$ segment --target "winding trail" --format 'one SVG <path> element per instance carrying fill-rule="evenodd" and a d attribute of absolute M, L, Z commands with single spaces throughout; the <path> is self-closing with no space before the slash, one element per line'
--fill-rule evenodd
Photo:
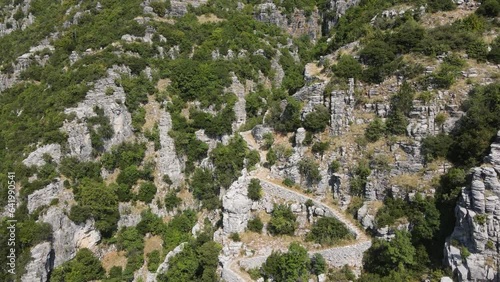
<path fill-rule="evenodd" d="M 362 260 L 363 254 L 371 245 L 371 240 L 363 231 L 337 208 L 326 203 L 321 202 L 309 196 L 290 189 L 278 183 L 278 180 L 272 179 L 269 175 L 269 170 L 262 167 L 251 172 L 248 176 L 260 180 L 263 191 L 269 195 L 289 201 L 294 201 L 302 204 L 311 199 L 316 213 L 322 213 L 326 216 L 334 217 L 343 223 L 355 236 L 356 242 L 349 245 L 329 248 L 320 250 L 310 251 L 309 254 L 321 253 L 330 266 L 341 267 L 345 264 L 358 267 L 362 266 Z M 253 281 L 248 274 L 243 272 L 241 268 L 246 270 L 258 267 L 262 265 L 270 254 L 245 258 L 238 257 L 233 259 L 227 263 L 222 272 L 222 280 L 228 282 Z M 240 133 L 250 147 L 259 151 L 258 145 L 249 131 Z"/>

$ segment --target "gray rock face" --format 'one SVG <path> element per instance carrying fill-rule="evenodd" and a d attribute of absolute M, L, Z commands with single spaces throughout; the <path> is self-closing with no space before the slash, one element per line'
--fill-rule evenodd
<path fill-rule="evenodd" d="M 75 114 L 76 119 L 64 123 L 63 130 L 67 132 L 69 137 L 68 139 L 71 155 L 76 156 L 83 160 L 90 160 L 92 150 L 89 131 L 86 124 L 86 119 L 96 115 L 94 111 L 94 107 L 99 107 L 104 111 L 104 115 L 109 118 L 110 124 L 114 130 L 114 134 L 112 138 L 104 141 L 104 147 L 107 151 L 113 146 L 122 143 L 133 136 L 131 121 L 131 116 L 125 105 L 126 96 L 122 87 L 116 86 L 115 81 L 120 78 L 121 73 L 130 74 L 130 70 L 126 67 L 115 66 L 107 71 L 108 76 L 104 78 L 97 80 L 94 85 L 94 89 L 88 92 L 84 101 L 80 102 L 75 108 L 69 108 L 65 110 L 65 114 Z M 112 95 L 107 95 L 105 91 L 109 88 L 114 90 Z"/>
<path fill-rule="evenodd" d="M 283 13 L 281 8 L 277 6 L 272 2 L 269 2 L 257 5 L 255 14 L 255 18 L 261 22 L 270 23 L 282 28 L 292 35 L 295 36 L 307 35 L 315 41 L 321 33 L 321 27 L 319 23 L 320 19 L 319 11 L 314 10 L 309 17 L 305 15 L 305 12 L 300 10 L 296 10 L 291 14 L 289 18 Z"/>
<path fill-rule="evenodd" d="M 53 232 L 53 238 L 52 247 L 54 251 L 54 268 L 73 258 L 79 248 L 88 248 L 91 250 L 95 250 L 97 244 L 101 238 L 100 234 L 94 227 L 94 222 L 91 220 L 87 220 L 86 224 L 78 225 L 76 224 L 69 219 L 61 208 L 53 206 L 48 209 L 46 213 L 41 216 L 40 221 L 48 223 L 52 226 Z"/>
<path fill-rule="evenodd" d="M 246 110 L 245 105 L 246 107 L 245 92 L 245 86 L 239 81 L 237 77 L 233 73 L 232 80 L 232 85 L 225 91 L 236 94 L 237 100 L 233 108 L 236 118 L 235 122 L 233 122 L 232 127 L 233 131 L 236 131 L 241 125 L 245 124 L 246 120 Z"/>
<path fill-rule="evenodd" d="M 70 151 L 70 155 L 78 157 L 83 160 L 89 160 L 91 156 L 92 152 L 92 145 L 91 140 L 90 133 L 86 124 L 80 123 L 76 120 L 68 121 L 70 122 L 65 121 L 63 125 L 62 130 L 68 133 L 68 142 Z"/>
<path fill-rule="evenodd" d="M 21 281 L 26 282 L 34 282 L 38 281 L 40 282 L 44 282 L 48 280 L 48 274 L 53 268 L 54 256 L 50 242 L 44 242 L 37 245 L 31 249 L 31 260 L 26 267 L 26 273 L 22 276 Z"/>
<path fill-rule="evenodd" d="M 264 140 L 264 135 L 268 133 L 273 133 L 273 129 L 265 126 L 263 125 L 256 125 L 252 130 L 251 132 L 254 139 L 258 142 L 260 142 Z"/>
<path fill-rule="evenodd" d="M 41 166 L 45 165 L 45 161 L 43 158 L 44 155 L 47 154 L 58 164 L 61 158 L 61 146 L 58 144 L 50 144 L 37 148 L 36 150 L 29 154 L 27 158 L 23 160 L 23 164 L 27 166 Z"/>
<path fill-rule="evenodd" d="M 349 128 L 349 124 L 354 120 L 352 112 L 353 112 L 355 103 L 354 98 L 354 81 L 350 78 L 350 86 L 349 91 L 332 91 L 330 98 L 331 127 L 331 131 L 334 136 L 338 136 L 342 134 Z"/>
<path fill-rule="evenodd" d="M 172 127 L 172 122 L 170 114 L 167 112 L 163 112 L 160 119 L 159 123 L 160 141 L 161 147 L 158 158 L 157 165 L 159 172 L 163 175 L 168 175 L 172 181 L 174 185 L 179 185 L 183 181 L 184 177 L 182 172 L 184 164 L 178 157 L 175 150 L 174 140 L 168 134 Z"/>
<path fill-rule="evenodd" d="M 445 258 L 448 264 L 459 278 L 459 281 L 492 281 L 498 278 L 498 261 L 500 254 L 495 246 L 499 244 L 500 232 L 500 185 L 499 176 L 494 167 L 500 160 L 496 151 L 498 143 L 492 144 L 492 153 L 485 159 L 488 163 L 481 167 L 477 167 L 471 170 L 470 183 L 463 189 L 455 210 L 456 216 L 456 221 L 455 228 L 452 234 L 445 244 Z M 467 248 L 471 254 L 465 258 L 462 254 L 461 248 Z"/>
<path fill-rule="evenodd" d="M 246 170 L 244 170 L 242 176 L 230 186 L 227 192 L 223 197 L 222 201 L 223 205 L 223 230 L 225 234 L 236 233 L 244 231 L 250 218 L 250 211 L 252 206 L 252 202 L 247 195 L 247 188 L 251 180 L 247 176 Z"/>
<path fill-rule="evenodd" d="M 485 158 L 485 162 L 490 163 L 491 163 L 498 174 L 500 174 L 500 130 L 497 134 L 497 136 L 495 141 L 491 146 L 490 154 Z"/>
<path fill-rule="evenodd" d="M 324 97 L 323 93 L 327 83 L 321 82 L 323 83 L 317 83 L 303 87 L 295 93 L 292 97 L 304 103 L 301 114 L 301 118 L 304 119 L 309 113 L 313 111 L 315 106 L 320 105 L 324 105 Z"/>
<path fill-rule="evenodd" d="M 171 1 L 171 6 L 170 10 L 168 14 L 171 16 L 176 17 L 180 17 L 187 13 L 188 11 L 188 6 L 190 5 L 194 7 L 199 7 L 199 6 L 207 3 L 207 0 L 173 0 L 175 1 Z M 149 3 L 153 1 L 147 0 L 145 2 L 145 3 Z"/>
<path fill-rule="evenodd" d="M 119 208 L 120 218 L 117 224 L 118 228 L 135 226 L 141 221 L 141 217 L 140 213 L 135 212 L 135 214 L 132 210 L 132 206 L 130 202 L 126 202 L 128 203 L 119 203 Z"/>
<path fill-rule="evenodd" d="M 64 190 L 63 185 L 61 181 L 57 181 L 57 182 L 49 184 L 49 185 L 42 189 L 38 190 L 34 192 L 28 196 L 28 201 L 27 206 L 29 213 L 31 213 L 40 207 L 45 205 L 49 205 L 53 199 L 58 199 L 60 194 Z"/>

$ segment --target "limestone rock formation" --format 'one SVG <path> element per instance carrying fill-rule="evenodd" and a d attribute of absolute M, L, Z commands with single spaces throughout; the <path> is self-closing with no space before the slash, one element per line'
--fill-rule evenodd
<path fill-rule="evenodd" d="M 500 236 L 500 182 L 498 172 L 492 167 L 499 163 L 498 147 L 500 144 L 500 138 L 491 146 L 491 154 L 486 158 L 487 163 L 480 167 L 473 168 L 469 177 L 470 181 L 468 185 L 462 189 L 462 193 L 455 209 L 456 219 L 455 229 L 445 245 L 445 257 L 446 261 L 460 281 L 492 281 L 498 278 L 498 261 L 500 254 L 497 248 Z"/>
<path fill-rule="evenodd" d="M 334 136 L 338 136 L 344 133 L 348 128 L 350 123 L 353 122 L 353 113 L 355 103 L 354 98 L 354 80 L 350 79 L 349 91 L 344 91 L 340 90 L 332 91 L 330 98 L 331 127 L 331 131 Z"/>
<path fill-rule="evenodd" d="M 37 190 L 28 196 L 28 201 L 27 206 L 29 213 L 31 213 L 40 207 L 50 204 L 53 199 L 59 199 L 59 197 L 64 188 L 63 189 L 63 184 L 59 179 L 59 181 L 51 183 L 43 189 Z"/>
<path fill-rule="evenodd" d="M 35 246 L 31 250 L 31 260 L 26 267 L 26 273 L 22 276 L 21 281 L 24 282 L 33 282 L 38 281 L 43 282 L 48 280 L 48 276 L 49 272 L 53 269 L 54 258 L 54 254 L 50 242 L 44 242 Z"/>
<path fill-rule="evenodd" d="M 53 236 L 52 247 L 54 251 L 54 268 L 73 258 L 79 248 L 88 248 L 95 251 L 97 243 L 101 240 L 100 233 L 95 229 L 93 220 L 87 220 L 86 224 L 77 225 L 68 218 L 60 207 L 53 206 L 48 209 L 47 212 L 40 217 L 41 221 L 48 223 L 52 226 L 53 232 Z"/>
<path fill-rule="evenodd" d="M 36 149 L 36 150 L 29 154 L 27 158 L 23 160 L 23 164 L 27 166 L 43 166 L 45 163 L 44 156 L 45 154 L 49 155 L 52 159 L 54 161 L 58 164 L 61 158 L 61 146 L 58 144 L 49 144 L 44 146 L 43 146 Z"/>
<path fill-rule="evenodd" d="M 174 185 L 179 185 L 184 178 L 183 173 L 182 174 L 184 163 L 177 157 L 175 149 L 174 140 L 170 137 L 169 132 L 172 127 L 172 122 L 170 114 L 167 112 L 163 112 L 160 118 L 159 124 L 160 140 L 161 148 L 159 151 L 159 153 L 157 165 L 158 169 L 162 175 L 168 175 L 172 181 Z"/>
<path fill-rule="evenodd" d="M 112 138 L 104 141 L 104 147 L 107 151 L 113 146 L 119 144 L 132 137 L 131 116 L 125 105 L 126 95 L 122 87 L 116 86 L 115 80 L 119 79 L 122 73 L 130 74 L 130 70 L 126 67 L 120 66 L 115 66 L 107 71 L 108 76 L 95 82 L 94 89 L 88 92 L 85 100 L 81 102 L 74 108 L 69 108 L 65 110 L 65 114 L 75 114 L 76 119 L 65 123 L 62 129 L 68 133 L 68 141 L 70 149 L 72 155 L 76 156 L 83 160 L 90 160 L 92 150 L 89 131 L 85 122 L 88 117 L 95 116 L 94 107 L 99 107 L 104 111 L 104 115 L 109 118 L 110 124 L 114 132 Z M 113 89 L 113 95 L 105 94 L 109 88 Z"/>
<path fill-rule="evenodd" d="M 252 202 L 247 195 L 247 188 L 251 180 L 247 176 L 246 170 L 244 170 L 241 177 L 230 186 L 227 192 L 223 197 L 222 201 L 223 205 L 223 230 L 225 234 L 236 233 L 244 231 L 250 218 L 250 210 L 252 206 Z"/>

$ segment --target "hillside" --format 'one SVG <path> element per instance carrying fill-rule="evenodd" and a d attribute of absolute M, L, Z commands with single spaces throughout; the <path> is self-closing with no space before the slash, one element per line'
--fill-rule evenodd
<path fill-rule="evenodd" d="M 106 0 L 96 1 L 0 0 L 0 219 L 0 281 L 445 281 L 498 281 L 499 258 L 500 138 L 500 2 L 496 0 L 473 1 L 431 0 L 282 1 L 184 0 Z"/>

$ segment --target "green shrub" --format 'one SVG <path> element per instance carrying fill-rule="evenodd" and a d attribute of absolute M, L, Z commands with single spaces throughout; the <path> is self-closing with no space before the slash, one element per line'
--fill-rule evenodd
<path fill-rule="evenodd" d="M 96 227 L 104 237 L 109 238 L 116 229 L 119 218 L 120 217 L 118 209 L 118 198 L 115 191 L 112 188 L 112 186 L 107 186 L 103 183 L 96 182 L 88 180 L 83 180 L 77 188 L 77 192 L 75 198 L 78 204 L 72 207 L 69 215 L 70 219 L 80 224 L 90 217 L 94 218 Z"/>
<path fill-rule="evenodd" d="M 232 240 L 236 242 L 240 242 L 241 240 L 240 235 L 237 233 L 231 233 L 229 237 Z"/>
<path fill-rule="evenodd" d="M 486 17 L 497 17 L 500 13 L 500 4 L 498 0 L 484 0 L 476 11 L 477 14 L 482 15 Z"/>
<path fill-rule="evenodd" d="M 267 153 L 266 155 L 267 165 L 270 166 L 274 165 L 275 164 L 277 160 L 277 156 L 274 150 L 271 147 Z"/>
<path fill-rule="evenodd" d="M 261 199 L 262 195 L 262 188 L 258 179 L 252 178 L 254 179 L 251 179 L 249 186 L 248 184 L 248 189 L 247 194 L 249 198 L 253 201 L 257 201 Z"/>
<path fill-rule="evenodd" d="M 379 140 L 384 134 L 386 129 L 384 123 L 381 119 L 377 117 L 369 124 L 365 131 L 365 138 L 370 142 L 375 142 Z"/>
<path fill-rule="evenodd" d="M 286 253 L 274 252 L 267 258 L 265 263 L 262 266 L 262 272 L 265 279 L 271 278 L 276 281 L 307 281 L 309 274 L 309 270 L 310 260 L 306 249 L 297 243 L 291 243 Z"/>
<path fill-rule="evenodd" d="M 326 261 L 322 255 L 318 253 L 317 253 L 313 255 L 311 259 L 311 264 L 310 269 L 311 267 L 311 273 L 318 275 L 325 273 L 328 267 Z"/>
<path fill-rule="evenodd" d="M 193 196 L 202 202 L 204 207 L 210 210 L 218 208 L 220 204 L 218 198 L 219 200 L 219 196 L 220 188 L 216 183 L 213 178 L 213 174 L 211 171 L 204 169 L 196 168 L 193 175 L 191 182 L 191 187 L 193 192 Z"/>
<path fill-rule="evenodd" d="M 152 272 L 156 272 L 161 262 L 160 252 L 157 250 L 155 250 L 147 254 L 148 261 L 148 265 L 147 266 L 149 271 Z"/>
<path fill-rule="evenodd" d="M 268 231 L 273 235 L 293 235 L 296 227 L 296 217 L 288 206 L 284 205 L 275 205 L 273 211 L 271 215 L 271 219 L 268 224 Z"/>
<path fill-rule="evenodd" d="M 258 233 L 261 233 L 264 226 L 261 220 L 257 215 L 256 217 L 248 221 L 247 227 L 250 231 Z"/>
<path fill-rule="evenodd" d="M 139 188 L 139 192 L 137 196 L 137 199 L 144 202 L 148 204 L 152 201 L 157 191 L 157 189 L 154 183 L 150 182 L 145 182 L 141 184 Z"/>
<path fill-rule="evenodd" d="M 258 151 L 256 150 L 250 150 L 246 157 L 248 161 L 247 163 L 247 167 L 251 168 L 253 167 L 260 162 L 260 155 Z"/>
<path fill-rule="evenodd" d="M 313 153 L 319 153 L 322 158 L 324 154 L 328 149 L 330 145 L 330 143 L 328 142 L 317 142 L 315 143 L 314 143 L 311 149 Z"/>
<path fill-rule="evenodd" d="M 478 214 L 474 217 L 474 221 L 478 223 L 480 225 L 485 225 L 488 218 L 489 217 L 485 214 Z"/>
<path fill-rule="evenodd" d="M 305 158 L 301 160 L 300 160 L 298 164 L 299 172 L 303 178 L 304 176 L 308 183 L 315 184 L 319 183 L 320 179 L 321 181 L 321 176 L 319 170 L 319 166 L 313 159 L 309 158 Z"/>
<path fill-rule="evenodd" d="M 165 203 L 165 207 L 168 211 L 172 211 L 175 208 L 181 203 L 182 203 L 182 199 L 177 196 L 175 191 L 170 191 L 165 197 L 164 201 Z"/>
<path fill-rule="evenodd" d="M 315 242 L 322 245 L 331 245 L 335 244 L 341 240 L 351 238 L 352 236 L 349 231 L 344 224 L 335 218 L 331 217 L 321 217 L 314 223 L 309 234 L 306 236 L 307 240 Z"/>
<path fill-rule="evenodd" d="M 330 115 L 329 110 L 324 106 L 322 105 L 318 105 L 314 107 L 314 111 L 310 113 L 305 117 L 303 125 L 305 129 L 311 132 L 315 133 L 324 131 L 327 125 L 329 124 L 330 120 Z"/>
<path fill-rule="evenodd" d="M 287 186 L 288 187 L 293 187 L 295 184 L 294 180 L 293 180 L 289 178 L 285 178 L 283 181 L 283 185 Z"/>
<path fill-rule="evenodd" d="M 342 55 L 338 61 L 338 63 L 332 67 L 332 70 L 335 76 L 341 78 L 345 79 L 352 78 L 358 79 L 361 77 L 362 71 L 362 67 L 360 63 L 355 59 L 351 56 L 347 55 Z"/>
<path fill-rule="evenodd" d="M 337 160 L 333 160 L 330 164 L 329 166 L 329 170 L 333 173 L 337 173 L 341 167 L 341 163 Z"/>
<path fill-rule="evenodd" d="M 58 281 L 56 282 L 65 281 L 88 281 L 99 280 L 104 277 L 105 271 L 101 264 L 100 260 L 94 256 L 92 252 L 88 248 L 83 248 L 78 251 L 75 258 L 55 268 L 51 276 L 51 281 Z"/>

